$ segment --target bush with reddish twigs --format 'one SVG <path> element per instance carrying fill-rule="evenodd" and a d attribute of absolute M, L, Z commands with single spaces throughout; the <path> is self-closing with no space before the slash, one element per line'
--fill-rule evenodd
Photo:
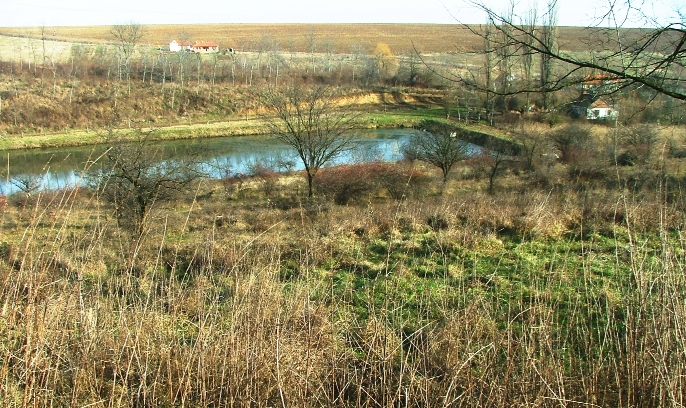
<path fill-rule="evenodd" d="M 373 163 L 376 181 L 388 194 L 392 199 L 400 199 L 411 196 L 416 196 L 423 191 L 430 178 L 422 171 L 418 169 L 404 165 L 387 163 Z"/>
<path fill-rule="evenodd" d="M 374 193 L 379 194 L 385 191 L 391 198 L 400 199 L 407 196 L 416 195 L 428 178 L 423 172 L 413 168 L 392 163 L 375 162 L 373 163 L 344 165 L 322 169 L 315 180 L 315 187 L 319 193 L 332 198 L 336 204 L 343 205 L 363 199 Z"/>
<path fill-rule="evenodd" d="M 270 197 L 274 195 L 277 189 L 277 182 L 279 175 L 274 169 L 268 166 L 261 163 L 255 163 L 249 167 L 250 174 L 257 179 L 261 181 L 261 187 L 266 196 Z"/>
<path fill-rule="evenodd" d="M 332 198 L 336 204 L 344 205 L 354 200 L 358 200 L 374 190 L 373 173 L 366 164 L 351 164 L 321 169 L 318 173 L 315 179 L 315 188 L 319 193 Z"/>

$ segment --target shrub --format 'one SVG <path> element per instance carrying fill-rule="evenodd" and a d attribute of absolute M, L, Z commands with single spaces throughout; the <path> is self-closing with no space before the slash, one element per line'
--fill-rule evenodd
<path fill-rule="evenodd" d="M 227 169 L 222 176 L 220 180 L 226 194 L 227 198 L 231 199 L 234 195 L 243 190 L 246 178 L 245 174 L 241 173 L 233 173 Z"/>
<path fill-rule="evenodd" d="M 392 163 L 375 162 L 371 163 L 345 165 L 327 168 L 320 170 L 315 181 L 317 191 L 332 198 L 336 204 L 344 205 L 352 201 L 359 200 L 374 192 L 386 191 L 391 198 L 398 199 L 408 196 L 417 194 L 423 185 L 427 182 L 428 178 L 423 172 L 413 168 Z"/>
<path fill-rule="evenodd" d="M 567 163 L 575 161 L 580 157 L 586 156 L 586 152 L 592 150 L 591 141 L 591 129 L 589 126 L 577 124 L 570 124 L 556 130 L 551 134 L 551 138 L 554 145 L 560 152 L 560 157 L 561 161 Z"/>
<path fill-rule="evenodd" d="M 366 164 L 351 164 L 321 169 L 314 180 L 315 188 L 318 192 L 332 198 L 336 204 L 344 205 L 353 200 L 359 199 L 375 188 L 372 179 L 372 173 Z"/>
<path fill-rule="evenodd" d="M 647 163 L 650 157 L 659 137 L 659 130 L 655 125 L 647 124 L 626 127 L 619 130 L 618 135 L 619 142 L 624 151 L 618 158 L 618 162 L 622 156 L 633 158 L 632 163 L 628 165 Z"/>
<path fill-rule="evenodd" d="M 387 163 L 372 163 L 370 166 L 380 187 L 386 190 L 390 197 L 394 199 L 401 199 L 408 196 L 414 196 L 418 195 L 424 185 L 428 182 L 429 178 L 424 172 L 410 167 Z"/>
<path fill-rule="evenodd" d="M 448 229 L 449 225 L 448 221 L 446 219 L 443 215 L 437 214 L 433 215 L 431 215 L 427 220 L 427 224 L 435 231 L 443 230 Z"/>
<path fill-rule="evenodd" d="M 633 152 L 627 151 L 622 153 L 617 156 L 617 164 L 621 166 L 634 166 L 639 158 Z"/>
<path fill-rule="evenodd" d="M 261 187 L 264 193 L 268 197 L 273 196 L 276 191 L 277 187 L 277 182 L 279 175 L 275 170 L 270 167 L 260 163 L 254 163 L 249 167 L 249 171 L 251 175 L 261 181 Z"/>

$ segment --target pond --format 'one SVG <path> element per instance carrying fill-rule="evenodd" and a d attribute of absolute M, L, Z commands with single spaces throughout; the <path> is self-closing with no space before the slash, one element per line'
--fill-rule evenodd
<path fill-rule="evenodd" d="M 293 149 L 269 136 L 245 136 L 192 140 L 173 141 L 155 143 L 163 148 L 163 160 L 172 160 L 193 154 L 201 160 L 203 170 L 209 177 L 220 178 L 234 174 L 250 174 L 255 165 L 259 164 L 278 171 L 302 170 L 303 166 Z M 12 194 L 28 188 L 35 189 L 51 190 L 74 187 L 77 183 L 83 183 L 84 176 L 100 169 L 106 164 L 105 159 L 100 157 L 107 147 L 102 145 L 75 148 L 26 150 L 2 152 L 0 170 L 0 194 Z M 396 161 L 402 158 L 402 147 L 411 137 L 420 131 L 412 129 L 375 129 L 356 132 L 353 148 L 335 159 L 328 165 L 381 161 Z M 479 148 L 472 145 L 472 150 Z"/>

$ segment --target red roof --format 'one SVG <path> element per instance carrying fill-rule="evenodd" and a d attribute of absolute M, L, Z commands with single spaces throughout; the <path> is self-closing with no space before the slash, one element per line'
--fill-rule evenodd
<path fill-rule="evenodd" d="M 592 108 L 603 109 L 612 109 L 601 97 L 591 104 L 589 108 L 594 109 Z"/>
<path fill-rule="evenodd" d="M 614 76 L 612 76 L 605 74 L 590 74 L 585 77 L 583 84 L 586 85 L 600 85 L 606 82 L 617 82 L 620 80 Z"/>
<path fill-rule="evenodd" d="M 196 48 L 214 47 L 218 47 L 218 44 L 214 42 L 204 41 L 198 41 L 192 46 Z"/>

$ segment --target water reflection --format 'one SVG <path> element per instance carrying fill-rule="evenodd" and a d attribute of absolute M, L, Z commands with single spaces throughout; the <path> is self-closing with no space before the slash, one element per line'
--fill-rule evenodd
<path fill-rule="evenodd" d="M 201 161 L 201 168 L 209 177 L 220 178 L 230 174 L 248 174 L 257 163 L 278 171 L 302 170 L 303 166 L 295 151 L 272 137 L 264 136 L 246 136 L 186 141 L 160 142 L 154 145 L 161 150 L 160 160 L 170 160 L 179 159 L 193 155 Z M 102 156 L 107 146 L 90 146 L 86 147 L 63 149 L 48 149 L 4 152 L 2 159 L 5 163 L 0 171 L 0 194 L 9 194 L 28 189 L 55 189 L 70 188 L 84 181 L 85 176 L 102 169 L 106 162 Z M 402 158 L 401 147 L 418 131 L 411 129 L 393 129 L 391 130 L 366 130 L 358 133 L 352 148 L 339 156 L 330 165 L 340 164 L 379 161 L 394 161 Z"/>

